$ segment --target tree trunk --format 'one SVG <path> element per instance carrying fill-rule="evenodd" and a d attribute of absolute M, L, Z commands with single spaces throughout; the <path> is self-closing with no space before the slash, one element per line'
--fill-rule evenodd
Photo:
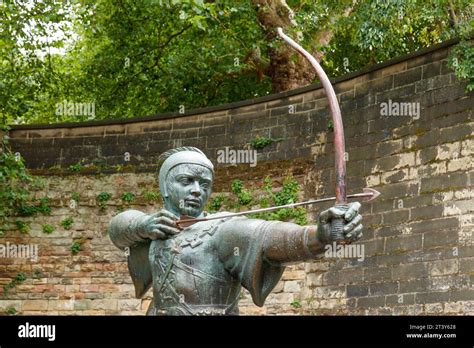
<path fill-rule="evenodd" d="M 278 47 L 270 47 L 268 50 L 268 55 L 270 59 L 270 63 L 265 74 L 271 78 L 274 92 L 280 92 L 289 90 L 308 85 L 313 81 L 316 76 L 314 70 L 308 61 L 286 44 L 283 44 Z M 274 41 L 276 37 L 276 28 L 281 26 L 283 30 L 294 26 L 293 13 L 287 4 L 285 0 L 252 0 L 257 12 L 258 20 L 265 30 L 268 42 Z"/>

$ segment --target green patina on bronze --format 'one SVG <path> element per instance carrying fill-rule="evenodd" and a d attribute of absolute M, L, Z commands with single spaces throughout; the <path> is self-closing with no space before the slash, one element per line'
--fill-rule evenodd
<path fill-rule="evenodd" d="M 344 235 L 344 242 L 352 242 L 360 238 L 362 233 L 361 217 L 358 213 L 359 203 L 352 203 L 346 211 L 334 207 L 321 213 L 317 225 L 300 226 L 291 222 L 269 221 L 239 217 L 224 218 L 227 212 L 208 214 L 203 210 L 211 194 L 214 177 L 214 166 L 200 150 L 192 147 L 184 147 L 171 150 L 161 155 L 164 161 L 159 174 L 159 181 L 165 208 L 151 216 L 137 210 L 128 210 L 117 215 L 110 221 L 109 236 L 116 246 L 126 251 L 130 274 L 134 282 L 137 298 L 142 297 L 148 289 L 153 288 L 153 299 L 148 310 L 147 315 L 237 315 L 241 287 L 247 288 L 256 306 L 263 306 L 267 297 L 280 279 L 287 264 L 320 258 L 326 245 L 333 243 L 331 221 L 335 218 L 344 218 L 347 228 Z M 198 222 L 181 230 L 177 226 L 178 219 L 212 217 L 223 218 Z"/>

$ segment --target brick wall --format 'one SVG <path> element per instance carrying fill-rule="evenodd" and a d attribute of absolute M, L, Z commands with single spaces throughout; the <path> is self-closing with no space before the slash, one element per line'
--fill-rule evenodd
<path fill-rule="evenodd" d="M 289 267 L 262 309 L 254 306 L 246 294 L 241 302 L 241 312 L 252 314 L 474 314 L 474 249 L 472 232 L 474 228 L 474 195 L 472 94 L 465 93 L 465 83 L 457 80 L 447 64 L 450 42 L 334 80 L 334 87 L 339 98 L 346 132 L 348 192 L 357 192 L 364 187 L 374 187 L 383 194 L 375 203 L 363 203 L 365 233 L 360 243 L 365 249 L 365 259 L 325 259 Z M 7 232 L 1 242 L 39 244 L 38 262 L 19 259 L 0 259 L 0 282 L 6 284 L 21 271 L 28 278 L 0 299 L 0 311 L 12 306 L 24 314 L 143 314 L 151 297 L 141 300 L 133 299 L 133 289 L 123 254 L 112 245 L 105 232 L 108 221 L 117 211 L 131 207 L 148 212 L 158 209 L 159 205 L 145 201 L 144 191 L 156 190 L 155 163 L 160 153 L 172 147 L 185 145 L 201 147 L 217 166 L 216 193 L 228 191 L 232 180 L 237 179 L 259 183 L 266 174 L 277 180 L 291 172 L 303 186 L 302 199 L 334 194 L 333 148 L 326 97 L 319 85 L 248 101 L 194 111 L 145 117 L 140 119 L 47 126 L 17 126 L 11 132 L 13 148 L 24 157 L 31 172 L 43 179 L 33 193 L 39 198 L 48 195 L 52 206 L 52 215 L 18 219 L 32 224 L 29 236 L 15 231 Z M 247 165 L 231 166 L 217 164 L 217 150 L 227 147 L 241 149 L 259 134 L 284 139 L 258 151 L 258 165 L 254 168 Z M 382 116 L 382 103 L 419 103 L 420 113 L 416 116 Z M 102 191 L 113 193 L 105 211 L 99 209 L 96 197 Z M 120 197 L 127 191 L 139 197 L 128 207 Z M 66 230 L 58 224 L 67 216 L 75 219 L 71 230 Z M 82 242 L 82 250 L 76 255 L 71 255 L 70 246 L 75 241 Z M 41 225 L 47 223 L 57 227 L 53 234 L 43 234 Z M 73 173 L 67 168 L 82 161 L 83 166 L 79 173 Z M 73 191 L 81 194 L 77 206 L 70 204 Z M 310 220 L 314 221 L 317 211 L 309 211 Z"/>

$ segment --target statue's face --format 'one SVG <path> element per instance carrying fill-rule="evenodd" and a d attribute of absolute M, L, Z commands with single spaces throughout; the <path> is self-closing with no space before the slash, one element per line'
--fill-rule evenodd
<path fill-rule="evenodd" d="M 202 213 L 212 191 L 212 183 L 213 179 L 212 172 L 207 168 L 203 166 L 195 164 L 182 164 L 172 168 L 168 174 L 166 182 L 169 197 L 165 198 L 165 207 L 178 216 L 185 215 L 197 217 Z"/>

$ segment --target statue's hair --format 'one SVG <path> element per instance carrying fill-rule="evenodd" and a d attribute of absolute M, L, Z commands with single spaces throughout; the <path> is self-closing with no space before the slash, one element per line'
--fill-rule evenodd
<path fill-rule="evenodd" d="M 185 147 L 180 147 L 169 150 L 161 154 L 158 159 L 158 164 L 161 165 L 167 158 L 176 153 L 184 151 L 192 151 L 197 152 L 205 156 L 205 155 L 202 151 L 195 147 L 187 146 L 183 146 Z"/>

